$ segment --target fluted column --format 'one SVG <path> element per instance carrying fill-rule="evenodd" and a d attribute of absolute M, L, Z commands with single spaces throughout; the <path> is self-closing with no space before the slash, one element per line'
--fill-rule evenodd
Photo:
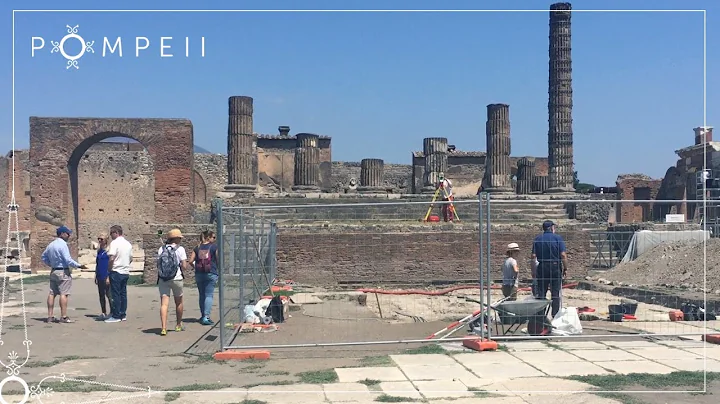
<path fill-rule="evenodd" d="M 228 143 L 227 151 L 228 159 L 227 165 L 228 175 L 228 183 L 225 188 L 227 191 L 238 192 L 255 192 L 257 185 L 258 172 L 257 149 L 257 135 L 253 134 L 253 98 L 245 96 L 234 96 L 229 98 Z"/>
<path fill-rule="evenodd" d="M 486 159 L 485 176 L 486 191 L 491 192 L 508 193 L 513 191 L 511 177 L 510 138 L 509 105 L 505 104 L 489 104 L 487 108 L 486 137 L 487 153 Z"/>
<path fill-rule="evenodd" d="M 574 192 L 574 174 L 572 112 L 573 103 L 571 45 L 571 3 L 557 3 L 550 6 L 549 27 L 549 99 L 548 106 L 549 120 L 548 143 L 549 176 L 547 192 Z"/>
<path fill-rule="evenodd" d="M 357 188 L 359 192 L 363 192 L 370 193 L 383 191 L 384 177 L 384 161 L 381 159 L 363 159 L 361 163 L 360 182 L 360 186 Z"/>
<path fill-rule="evenodd" d="M 320 151 L 318 147 L 319 141 L 319 136 L 315 134 L 305 133 L 296 134 L 296 143 L 294 167 L 294 186 L 291 188 L 295 191 L 319 191 L 319 171 Z"/>
<path fill-rule="evenodd" d="M 532 189 L 533 193 L 541 193 L 545 192 L 548 188 L 548 176 L 539 176 L 537 175 L 533 177 L 532 182 Z"/>
<path fill-rule="evenodd" d="M 435 192 L 441 175 L 447 170 L 448 162 L 447 149 L 448 142 L 447 138 L 425 138 L 423 141 L 424 165 L 424 186 L 422 192 Z"/>
<path fill-rule="evenodd" d="M 516 190 L 517 194 L 529 194 L 533 191 L 532 187 L 532 183 L 535 173 L 535 162 L 533 159 L 526 157 L 518 160 L 517 182 L 517 186 Z"/>

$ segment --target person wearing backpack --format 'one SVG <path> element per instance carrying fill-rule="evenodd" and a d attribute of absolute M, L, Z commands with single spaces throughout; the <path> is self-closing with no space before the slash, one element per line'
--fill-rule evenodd
<path fill-rule="evenodd" d="M 201 316 L 199 322 L 203 325 L 211 325 L 215 323 L 210 319 L 212 309 L 214 289 L 218 280 L 217 263 L 217 252 L 216 237 L 214 232 L 207 230 L 202 232 L 201 237 L 201 243 L 191 251 L 189 262 L 194 266 L 195 272 L 195 278 L 199 294 L 199 305 Z"/>
<path fill-rule="evenodd" d="M 175 303 L 177 320 L 175 330 L 177 332 L 185 330 L 182 324 L 183 310 L 183 271 L 189 267 L 185 248 L 179 245 L 183 237 L 182 232 L 178 229 L 172 229 L 168 234 L 164 245 L 159 248 L 158 253 L 157 267 L 158 271 L 158 279 L 157 283 L 161 297 L 160 315 L 161 321 L 161 336 L 167 335 L 167 325 L 168 309 L 171 292 Z"/>

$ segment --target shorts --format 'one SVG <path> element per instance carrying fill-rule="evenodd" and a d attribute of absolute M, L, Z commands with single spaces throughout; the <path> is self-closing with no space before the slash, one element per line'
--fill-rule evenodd
<path fill-rule="evenodd" d="M 70 270 L 52 270 L 50 276 L 50 294 L 54 296 L 61 295 L 69 295 L 71 290 L 72 284 L 72 279 L 71 275 Z"/>
<path fill-rule="evenodd" d="M 163 280 L 159 280 L 158 285 L 161 297 L 165 295 L 170 296 L 172 290 L 172 295 L 176 298 L 183 296 L 183 280 L 169 280 L 167 281 Z"/>
<path fill-rule="evenodd" d="M 513 285 L 502 285 L 502 292 L 505 298 L 509 298 L 507 299 L 511 301 L 517 299 L 517 286 Z"/>

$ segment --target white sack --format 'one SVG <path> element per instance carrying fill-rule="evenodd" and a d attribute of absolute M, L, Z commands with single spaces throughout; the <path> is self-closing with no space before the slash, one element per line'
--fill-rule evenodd
<path fill-rule="evenodd" d="M 551 334 L 554 335 L 561 335 L 565 336 L 570 335 L 578 335 L 582 334 L 582 326 L 578 314 L 577 308 L 573 307 L 566 308 L 561 308 L 554 318 L 551 323 L 553 327 Z"/>

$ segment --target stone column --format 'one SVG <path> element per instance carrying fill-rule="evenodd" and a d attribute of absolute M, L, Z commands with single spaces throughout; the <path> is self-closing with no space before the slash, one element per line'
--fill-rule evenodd
<path fill-rule="evenodd" d="M 499 193 L 508 193 L 513 191 L 511 177 L 510 138 L 509 105 L 505 104 L 489 104 L 487 108 L 486 137 L 486 143 L 487 151 L 485 173 L 485 184 L 487 184 L 485 191 Z"/>
<path fill-rule="evenodd" d="M 448 166 L 448 158 L 447 156 L 448 142 L 447 138 L 423 138 L 424 167 L 424 186 L 422 190 L 423 193 L 434 192 L 438 186 L 440 175 L 446 171 Z"/>
<path fill-rule="evenodd" d="M 245 96 L 234 96 L 229 98 L 228 145 L 227 149 L 228 159 L 227 167 L 228 171 L 228 183 L 225 187 L 225 191 L 238 192 L 255 192 L 258 183 L 257 135 L 253 134 L 253 98 Z"/>
<path fill-rule="evenodd" d="M 300 133 L 295 136 L 297 141 L 296 145 L 294 161 L 294 186 L 291 188 L 295 191 L 315 192 L 319 191 L 319 169 L 320 151 L 318 147 L 319 141 L 319 136 L 315 134 L 305 133 Z"/>
<path fill-rule="evenodd" d="M 358 192 L 375 193 L 384 191 L 384 161 L 381 159 L 364 159 L 361 161 L 360 184 Z"/>
<path fill-rule="evenodd" d="M 535 193 L 541 193 L 545 192 L 548 188 L 548 176 L 537 176 L 537 175 L 533 177 L 532 182 L 532 192 Z"/>
<path fill-rule="evenodd" d="M 556 3 L 550 6 L 549 27 L 549 95 L 548 111 L 549 117 L 548 146 L 549 174 L 547 192 L 574 192 L 573 130 L 572 125 L 572 109 L 573 103 L 571 45 L 571 3 Z"/>
<path fill-rule="evenodd" d="M 517 194 L 529 194 L 533 191 L 532 186 L 532 182 L 535 175 L 535 163 L 534 159 L 525 157 L 518 160 L 517 182 L 517 186 L 516 190 Z"/>

